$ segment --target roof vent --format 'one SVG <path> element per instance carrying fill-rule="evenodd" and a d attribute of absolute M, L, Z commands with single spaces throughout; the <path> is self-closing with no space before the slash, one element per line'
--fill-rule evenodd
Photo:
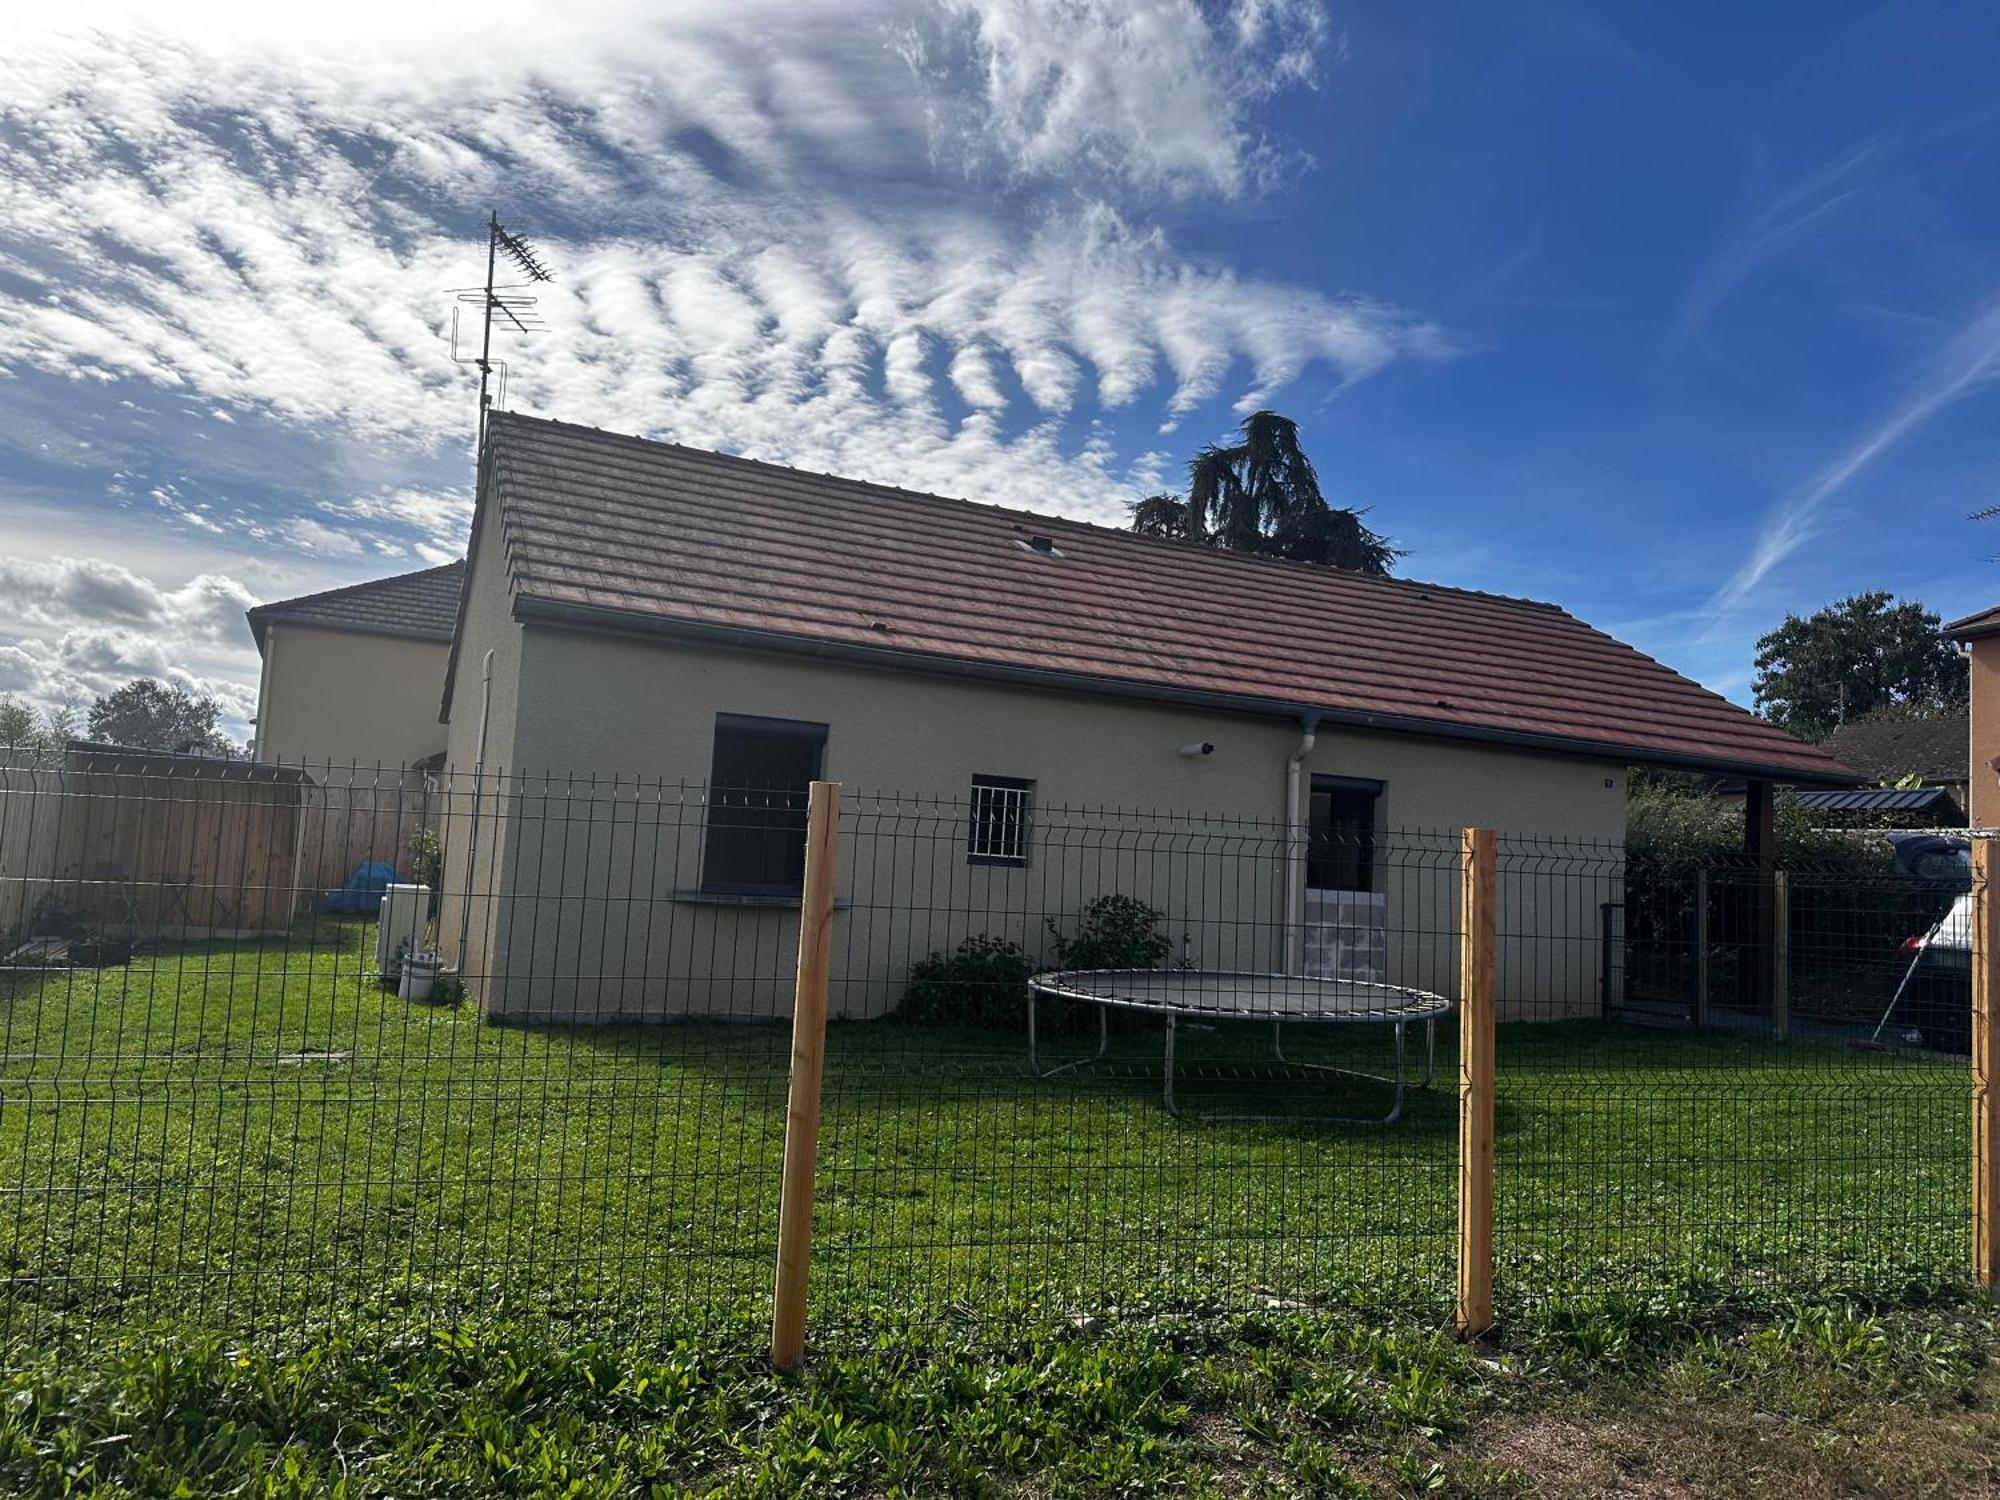
<path fill-rule="evenodd" d="M 1025 549 L 1048 557 L 1061 558 L 1063 555 L 1050 536 L 1036 534 L 1017 541 L 1016 545 Z"/>

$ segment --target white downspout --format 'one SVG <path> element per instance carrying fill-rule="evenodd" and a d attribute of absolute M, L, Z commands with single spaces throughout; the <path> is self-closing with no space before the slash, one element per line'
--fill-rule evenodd
<path fill-rule="evenodd" d="M 481 676 L 481 705 L 475 748 L 473 804 L 465 863 L 466 877 L 459 936 L 454 960 L 459 970 L 463 972 L 472 898 L 474 871 L 478 846 L 481 801 L 483 797 L 483 778 L 490 713 L 490 695 L 494 650 L 490 649 L 484 653 Z"/>
<path fill-rule="evenodd" d="M 1301 795 L 1303 763 L 1314 747 L 1319 714 L 1310 712 L 1301 718 L 1301 740 L 1286 761 L 1286 904 L 1285 973 L 1302 974 L 1304 963 L 1304 896 L 1306 871 L 1307 833 L 1304 822 L 1304 800 Z"/>
<path fill-rule="evenodd" d="M 484 653 L 481 678 L 481 710 L 475 749 L 475 772 L 483 770 L 490 715 L 490 695 L 494 650 L 490 649 Z"/>

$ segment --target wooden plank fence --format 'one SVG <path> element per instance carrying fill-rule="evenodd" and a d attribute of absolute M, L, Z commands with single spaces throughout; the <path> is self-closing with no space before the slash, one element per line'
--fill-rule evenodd
<path fill-rule="evenodd" d="M 64 756 L 52 888 L 69 913 L 110 936 L 240 937 L 288 930 L 299 894 L 298 870 L 305 776 L 289 768 L 107 748 L 73 748 Z"/>
<path fill-rule="evenodd" d="M 311 767 L 311 784 L 304 790 L 299 879 L 303 901 L 344 884 L 358 865 L 383 862 L 394 867 L 404 879 L 416 878 L 408 842 L 413 834 L 431 824 L 444 799 L 433 794 L 431 779 L 417 770 L 329 767 Z"/>

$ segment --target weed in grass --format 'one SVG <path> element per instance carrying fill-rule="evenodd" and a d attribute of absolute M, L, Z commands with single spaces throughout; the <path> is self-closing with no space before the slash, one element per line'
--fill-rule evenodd
<path fill-rule="evenodd" d="M 1273 1402 L 1259 1397 L 1236 1403 L 1231 1409 L 1236 1425 L 1246 1436 L 1258 1442 L 1268 1444 L 1277 1441 L 1284 1427 L 1281 1409 Z"/>
<path fill-rule="evenodd" d="M 1323 1443 L 1303 1437 L 1294 1437 L 1285 1444 L 1280 1458 L 1283 1468 L 1291 1479 L 1309 1495 L 1335 1500 L 1345 1497 L 1366 1497 L 1370 1492 L 1368 1486 L 1353 1476 L 1337 1450 Z"/>
<path fill-rule="evenodd" d="M 1333 1434 L 1351 1431 L 1360 1424 L 1364 1413 L 1364 1400 L 1360 1390 L 1358 1373 L 1350 1370 L 1315 1372 L 1320 1377 L 1293 1391 L 1291 1398 L 1292 1411 L 1301 1421 L 1322 1432 Z"/>
<path fill-rule="evenodd" d="M 1385 1404 L 1398 1423 L 1423 1436 L 1435 1438 L 1460 1422 L 1463 1411 L 1457 1386 L 1450 1372 L 1436 1364 L 1427 1363 L 1407 1366 L 1393 1379 L 1384 1397 Z"/>
<path fill-rule="evenodd" d="M 1391 1474 L 1403 1490 L 1414 1495 L 1433 1495 L 1443 1493 L 1448 1483 L 1448 1477 L 1442 1463 L 1409 1454 L 1397 1454 L 1390 1458 L 1388 1467 Z"/>

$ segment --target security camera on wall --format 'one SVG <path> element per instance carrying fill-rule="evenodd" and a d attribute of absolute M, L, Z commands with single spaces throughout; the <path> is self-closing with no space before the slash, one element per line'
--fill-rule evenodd
<path fill-rule="evenodd" d="M 1216 748 L 1213 742 L 1202 741 L 1184 743 L 1179 748 L 1179 753 L 1183 756 L 1191 759 L 1211 756 Z"/>

